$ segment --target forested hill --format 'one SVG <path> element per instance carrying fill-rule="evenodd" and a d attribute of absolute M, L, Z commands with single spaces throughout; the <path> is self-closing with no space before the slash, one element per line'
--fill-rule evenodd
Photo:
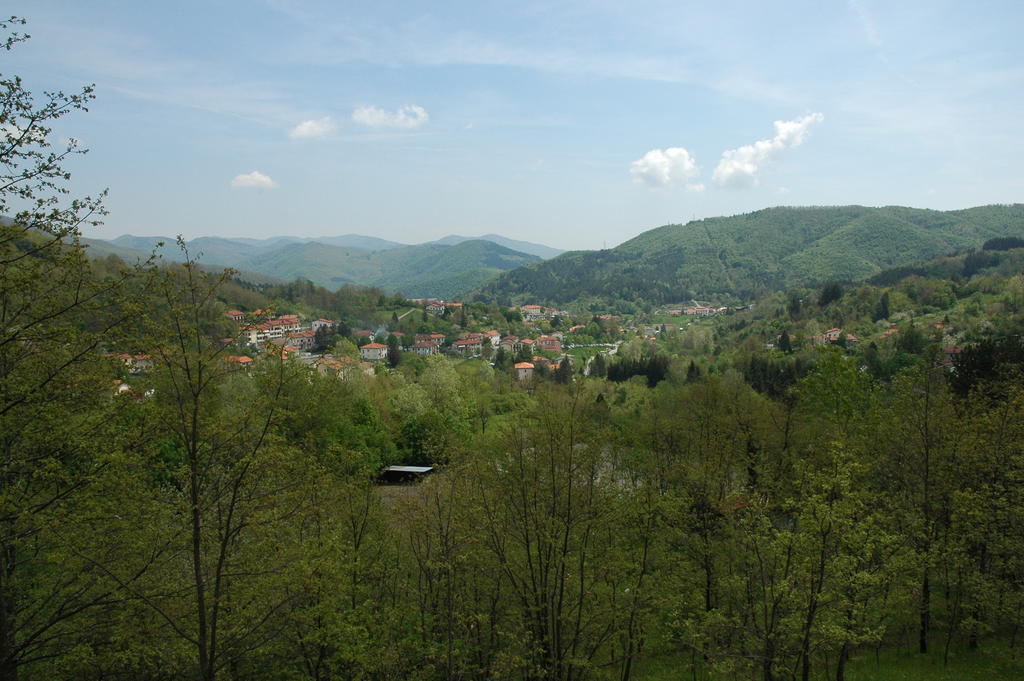
<path fill-rule="evenodd" d="M 698 298 L 725 299 L 747 298 L 775 289 L 832 280 L 855 280 L 886 269 L 961 250 L 980 247 L 987 239 L 1003 236 L 1024 236 L 1024 204 L 986 206 L 947 212 L 899 207 L 872 208 L 860 206 L 791 208 L 772 208 L 737 216 L 713 218 L 652 229 L 610 250 L 570 252 L 556 258 L 506 273 L 477 292 L 480 298 L 514 302 L 532 300 L 562 303 L 593 298 L 661 303 Z"/>
<path fill-rule="evenodd" d="M 251 273 L 244 278 L 251 281 L 307 279 L 318 285 L 333 289 L 349 284 L 378 287 L 390 293 L 398 292 L 411 297 L 454 297 L 481 286 L 499 273 L 539 261 L 538 256 L 516 251 L 488 240 L 478 239 L 460 241 L 452 245 L 427 244 L 391 247 L 375 251 L 333 245 L 319 241 L 253 240 L 201 237 L 188 242 L 189 252 L 204 264 L 226 266 Z M 111 242 L 88 240 L 91 254 L 99 256 L 113 254 L 129 261 L 142 258 L 154 251 L 167 261 L 180 261 L 184 255 L 170 238 L 125 236 Z"/>

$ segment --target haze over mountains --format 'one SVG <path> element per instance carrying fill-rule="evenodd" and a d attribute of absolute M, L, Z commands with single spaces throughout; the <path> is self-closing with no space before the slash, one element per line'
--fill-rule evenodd
<path fill-rule="evenodd" d="M 559 304 L 588 299 L 671 302 L 693 298 L 744 299 L 765 291 L 832 280 L 859 280 L 884 270 L 980 246 L 992 237 L 1024 236 L 1024 204 L 1008 204 L 945 212 L 901 207 L 870 208 L 861 206 L 772 208 L 737 216 L 712 218 L 652 229 L 609 250 L 568 252 L 492 234 L 476 238 L 453 235 L 432 242 L 411 246 L 370 236 L 352 234 L 312 239 L 284 236 L 267 239 L 200 237 L 187 242 L 191 254 L 207 264 L 227 266 L 285 280 L 300 278 L 334 289 L 346 284 L 369 285 L 415 297 L 472 297 L 507 302 L 539 301 Z M 171 238 L 123 236 L 109 242 L 91 241 L 95 254 L 114 253 L 124 258 L 154 250 L 158 241 L 166 242 L 157 252 L 172 262 L 183 258 Z"/>
<path fill-rule="evenodd" d="M 452 297 L 483 285 L 499 273 L 537 261 L 560 253 L 558 249 L 493 235 L 476 238 L 452 235 L 438 241 L 415 245 L 407 245 L 370 236 L 350 234 L 331 237 L 306 238 L 282 236 L 265 239 L 210 237 L 198 237 L 187 242 L 189 254 L 207 265 L 217 265 L 285 280 L 303 278 L 332 289 L 348 284 L 375 286 L 412 297 Z M 130 260 L 154 252 L 169 261 L 180 261 L 185 258 L 173 238 L 125 235 L 109 241 L 86 240 L 95 255 L 114 254 Z"/>

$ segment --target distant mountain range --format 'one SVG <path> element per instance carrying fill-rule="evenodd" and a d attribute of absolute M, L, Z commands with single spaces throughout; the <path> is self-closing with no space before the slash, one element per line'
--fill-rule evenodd
<path fill-rule="evenodd" d="M 713 218 L 652 229 L 610 250 L 569 252 L 552 259 L 502 274 L 475 293 L 480 299 L 508 302 L 539 301 L 559 303 L 591 299 L 642 301 L 658 304 L 692 299 L 727 299 L 746 298 L 795 285 L 811 285 L 830 280 L 860 280 L 884 269 L 921 261 L 960 250 L 980 247 L 989 238 L 1001 236 L 1024 236 L 1024 204 L 986 206 L 947 212 L 899 207 L 872 208 L 859 206 L 790 208 L 772 208 L 737 216 Z"/>
<path fill-rule="evenodd" d="M 310 239 L 284 236 L 267 239 L 201 237 L 187 242 L 190 252 L 206 264 L 228 266 L 260 275 L 290 280 L 301 277 L 332 289 L 348 283 L 370 285 L 412 297 L 472 297 L 509 303 L 523 302 L 626 301 L 658 304 L 696 299 L 743 300 L 774 290 L 835 280 L 860 280 L 885 270 L 977 247 L 992 237 L 1024 236 L 1024 204 L 994 205 L 948 212 L 900 207 L 783 207 L 660 227 L 643 233 L 610 250 L 559 252 L 555 249 L 493 235 L 475 238 L 453 235 L 428 243 L 412 246 L 360 234 Z M 160 240 L 166 244 L 157 251 L 169 261 L 183 258 L 171 238 L 124 236 L 108 242 L 90 241 L 94 254 L 109 252 L 125 257 L 153 251 Z"/>
<path fill-rule="evenodd" d="M 439 241 L 411 246 L 363 235 L 345 235 L 312 239 L 283 236 L 266 239 L 199 237 L 186 242 L 190 256 L 209 266 L 231 267 L 248 273 L 246 279 L 255 280 L 264 275 L 280 280 L 303 278 L 332 289 L 348 284 L 375 286 L 412 297 L 453 297 L 483 285 L 499 273 L 538 261 L 540 256 L 504 246 L 501 242 L 519 245 L 537 252 L 558 254 L 557 249 L 491 235 L 477 239 L 453 235 Z M 95 255 L 113 254 L 129 260 L 155 253 L 170 262 L 185 259 L 174 238 L 125 235 L 109 241 L 90 239 L 84 241 Z"/>

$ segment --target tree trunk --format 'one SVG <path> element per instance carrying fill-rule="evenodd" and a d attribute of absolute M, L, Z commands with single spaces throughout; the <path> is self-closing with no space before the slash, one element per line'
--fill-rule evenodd
<path fill-rule="evenodd" d="M 3 582 L 0 586 L 0 681 L 17 681 L 18 675 L 18 664 L 16 656 L 15 617 L 15 602 L 12 584 L 15 561 L 15 548 L 6 542 L 0 550 L 3 563 L 0 567 L 0 578 Z"/>
<path fill-rule="evenodd" d="M 919 610 L 919 653 L 923 654 L 927 654 L 928 650 L 928 643 L 927 639 L 930 626 L 930 590 L 929 573 L 926 567 L 923 574 Z"/>
<path fill-rule="evenodd" d="M 839 658 L 837 662 L 836 681 L 845 681 L 846 664 L 849 657 L 849 642 L 848 640 L 843 643 L 839 653 Z"/>

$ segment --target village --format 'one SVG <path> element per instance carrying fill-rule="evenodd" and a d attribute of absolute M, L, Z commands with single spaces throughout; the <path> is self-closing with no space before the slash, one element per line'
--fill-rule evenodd
<path fill-rule="evenodd" d="M 324 340 L 336 334 L 341 324 L 339 320 L 319 318 L 306 323 L 298 314 L 272 315 L 261 309 L 249 314 L 232 308 L 224 314 L 239 325 L 238 338 L 222 340 L 244 348 L 248 354 L 228 355 L 225 360 L 245 366 L 253 362 L 254 357 L 269 348 L 306 363 L 321 374 L 343 377 L 351 373 L 375 374 L 397 363 L 396 353 L 409 353 L 422 358 L 439 355 L 468 359 L 481 358 L 488 360 L 501 356 L 519 359 L 512 364 L 513 374 L 523 382 L 533 377 L 535 371 L 554 372 L 571 359 L 562 350 L 573 346 L 569 335 L 585 330 L 582 324 L 571 325 L 564 330 L 550 328 L 551 320 L 572 318 L 566 311 L 534 304 L 511 308 L 519 314 L 524 330 L 546 328 L 536 333 L 504 334 L 493 328 L 485 331 L 461 331 L 455 334 L 432 331 L 410 334 L 381 325 L 375 329 L 355 329 L 350 332 L 358 350 L 358 357 L 332 354 L 324 345 Z M 425 319 L 449 317 L 462 311 L 463 303 L 436 299 L 416 299 L 409 301 L 421 308 Z M 615 343 L 603 343 L 604 347 L 613 348 Z"/>

